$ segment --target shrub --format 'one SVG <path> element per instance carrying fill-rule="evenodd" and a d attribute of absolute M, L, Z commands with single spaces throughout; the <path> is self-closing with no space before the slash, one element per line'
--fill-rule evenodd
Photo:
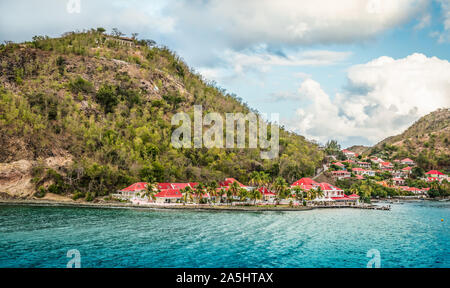
<path fill-rule="evenodd" d="M 75 200 L 85 197 L 84 193 L 77 191 L 73 194 L 72 199 Z"/>
<path fill-rule="evenodd" d="M 85 201 L 89 202 L 93 201 L 95 197 L 94 196 L 91 192 L 89 192 L 86 194 Z"/>
<path fill-rule="evenodd" d="M 96 94 L 96 100 L 104 109 L 105 113 L 110 113 L 114 111 L 115 106 L 119 103 L 119 99 L 116 91 L 116 87 L 112 85 L 107 84 L 103 84 Z"/>
<path fill-rule="evenodd" d="M 41 185 L 38 189 L 38 191 L 33 195 L 38 198 L 42 198 L 46 195 L 46 191 L 44 187 L 42 186 Z"/>
<path fill-rule="evenodd" d="M 94 87 L 92 83 L 86 80 L 79 76 L 77 78 L 69 83 L 69 89 L 74 93 L 78 93 L 82 92 L 86 93 L 90 93 L 94 91 Z"/>

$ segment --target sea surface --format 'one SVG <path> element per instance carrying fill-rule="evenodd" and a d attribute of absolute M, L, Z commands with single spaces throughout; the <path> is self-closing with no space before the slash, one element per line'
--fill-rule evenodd
<path fill-rule="evenodd" d="M 392 211 L 348 209 L 331 209 L 291 212 L 223 212 L 86 208 L 22 206 L 0 205 L 0 267 L 66 267 L 75 254 L 67 255 L 67 251 L 75 249 L 79 251 L 81 267 L 296 267 L 366 267 L 368 262 L 376 256 L 367 257 L 368 250 L 378 251 L 380 267 L 450 267 L 450 203 L 423 201 L 392 205 Z"/>

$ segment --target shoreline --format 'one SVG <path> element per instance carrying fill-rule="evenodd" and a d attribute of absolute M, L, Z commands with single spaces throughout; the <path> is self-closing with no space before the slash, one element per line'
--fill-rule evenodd
<path fill-rule="evenodd" d="M 363 206 L 318 206 L 282 207 L 284 206 L 274 207 L 234 206 L 208 206 L 186 205 L 137 205 L 129 203 L 90 203 L 70 202 L 39 200 L 0 199 L 0 205 L 5 205 L 14 206 L 14 205 L 50 207 L 64 207 L 91 208 L 110 209 L 114 208 L 125 209 L 160 210 L 171 210 L 194 211 L 204 211 L 249 212 L 260 212 L 273 211 L 284 212 L 309 211 L 319 209 L 361 209 L 366 210 L 370 209 L 375 210 L 384 210 L 382 209 L 376 209 L 377 206 L 373 205 Z"/>

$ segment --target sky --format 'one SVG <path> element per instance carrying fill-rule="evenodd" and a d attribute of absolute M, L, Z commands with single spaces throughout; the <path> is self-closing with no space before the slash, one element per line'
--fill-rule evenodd
<path fill-rule="evenodd" d="M 302 0 L 149 0 L 24 0 L 6 1 L 0 0 L 0 41 L 28 42 L 35 34 L 57 37 L 65 32 L 101 27 L 111 30 L 116 27 L 125 34 L 139 33 L 139 39 L 151 39 L 174 50 L 184 61 L 207 79 L 241 98 L 251 107 L 263 113 L 280 113 L 280 124 L 289 130 L 321 143 L 334 139 L 346 147 L 353 145 L 372 145 L 387 137 L 401 133 L 421 117 L 437 109 L 450 108 L 450 0 L 318 0 L 314 1 Z"/>

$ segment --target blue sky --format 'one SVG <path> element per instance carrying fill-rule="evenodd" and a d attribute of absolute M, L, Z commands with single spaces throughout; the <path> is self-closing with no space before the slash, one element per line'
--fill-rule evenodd
<path fill-rule="evenodd" d="M 58 36 L 65 32 L 102 26 L 109 31 L 115 27 L 127 34 L 138 32 L 139 38 L 152 39 L 161 45 L 167 45 L 206 78 L 215 81 L 222 87 L 244 99 L 250 106 L 264 113 L 280 113 L 281 124 L 291 130 L 322 143 L 335 138 L 344 146 L 359 144 L 372 145 L 388 136 L 400 133 L 420 117 L 434 110 L 450 106 L 450 0 L 328 0 L 306 1 L 272 0 L 222 1 L 217 0 L 201 1 L 174 0 L 160 1 L 53 0 L 33 1 L 0 1 L 0 40 L 25 41 L 36 35 Z M 79 9 L 67 9 L 67 5 L 77 8 L 79 2 Z"/>

